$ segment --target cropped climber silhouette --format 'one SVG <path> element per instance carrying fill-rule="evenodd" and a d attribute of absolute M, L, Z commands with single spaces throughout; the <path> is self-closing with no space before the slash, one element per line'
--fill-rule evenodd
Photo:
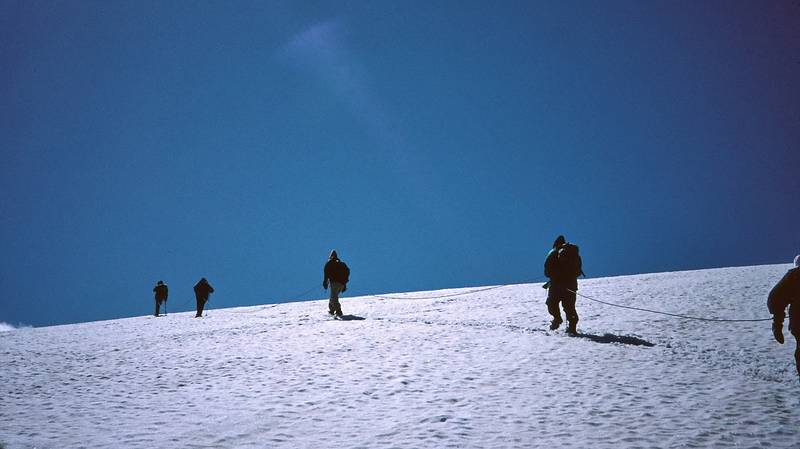
<path fill-rule="evenodd" d="M 166 316 L 166 304 L 168 297 L 168 287 L 163 281 L 159 280 L 153 290 L 154 294 L 155 304 L 155 311 L 154 316 L 160 316 L 160 307 L 161 303 L 164 303 L 165 313 Z"/>
<path fill-rule="evenodd" d="M 789 329 L 796 341 L 795 358 L 798 377 L 800 380 L 800 254 L 794 258 L 794 268 L 790 269 L 776 285 L 772 289 L 769 294 L 767 303 L 769 311 L 773 316 L 773 320 L 772 329 L 775 340 L 780 344 L 784 344 L 783 327 L 783 323 L 786 313 L 786 307 L 789 306 Z"/>
<path fill-rule="evenodd" d="M 194 287 L 194 291 L 196 296 L 197 306 L 197 312 L 195 317 L 202 317 L 203 312 L 205 304 L 208 300 L 210 294 L 214 292 L 214 288 L 209 284 L 207 280 L 203 277 Z"/>
<path fill-rule="evenodd" d="M 328 260 L 324 267 L 324 271 L 323 288 L 327 290 L 330 284 L 329 314 L 340 317 L 343 315 L 339 298 L 339 294 L 346 291 L 346 285 L 349 280 L 350 271 L 347 265 L 339 259 L 336 250 L 332 250 Z"/>
<path fill-rule="evenodd" d="M 551 331 L 557 329 L 563 321 L 559 308 L 559 302 L 562 306 L 568 322 L 567 332 L 573 335 L 577 333 L 576 327 L 579 319 L 575 306 L 576 302 L 576 292 L 578 288 L 577 279 L 580 275 L 583 275 L 581 259 L 578 246 L 567 242 L 563 235 L 559 235 L 553 243 L 553 247 L 546 257 L 544 268 L 544 275 L 550 279 L 543 287 L 548 288 L 547 305 L 548 311 L 553 317 L 550 327 Z"/>

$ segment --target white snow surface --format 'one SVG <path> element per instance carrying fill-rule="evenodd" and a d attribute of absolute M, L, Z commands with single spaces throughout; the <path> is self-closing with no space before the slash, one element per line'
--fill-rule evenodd
<path fill-rule="evenodd" d="M 630 448 L 800 447 L 800 388 L 793 360 L 794 340 L 788 332 L 785 346 L 773 342 L 769 323 L 708 323 L 611 307 L 579 298 L 579 337 L 566 336 L 563 329 L 550 331 L 542 284 L 524 284 L 473 292 L 481 287 L 386 295 L 402 299 L 383 299 L 367 296 L 342 299 L 345 321 L 328 317 L 326 300 L 212 310 L 201 320 L 184 313 L 0 332 L 0 448 L 20 448 L 492 448 L 521 447 Z M 770 265 L 581 280 L 579 293 L 610 302 L 703 317 L 730 318 L 768 318 L 766 294 L 791 265 Z"/>

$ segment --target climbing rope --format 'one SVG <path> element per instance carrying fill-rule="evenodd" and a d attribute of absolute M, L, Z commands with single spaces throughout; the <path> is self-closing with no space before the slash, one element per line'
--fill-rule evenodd
<path fill-rule="evenodd" d="M 642 308 L 616 304 L 596 299 L 569 289 L 567 290 L 583 298 L 603 304 L 615 307 L 628 309 L 670 316 L 687 319 L 714 322 L 754 322 L 771 321 L 773 318 L 755 319 L 724 319 L 708 318 L 696 317 L 653 310 Z"/>
<path fill-rule="evenodd" d="M 381 295 L 365 295 L 368 297 L 375 297 L 381 299 L 435 299 L 462 296 L 506 287 L 506 285 L 497 285 L 499 286 L 486 287 L 474 289 L 469 291 L 443 295 L 416 297 L 405 297 Z M 307 295 L 320 287 L 316 285 L 304 292 L 289 298 L 289 302 L 295 301 Z M 229 313 L 242 314 L 249 314 L 258 312 L 264 309 L 264 307 L 260 307 L 256 310 L 238 311 L 229 311 Z"/>
<path fill-rule="evenodd" d="M 313 287 L 312 287 L 300 294 L 290 297 L 289 301 L 292 302 L 292 301 L 296 301 L 304 297 L 313 291 L 319 288 L 318 284 Z"/>
<path fill-rule="evenodd" d="M 422 299 L 436 299 L 469 295 L 475 293 L 497 289 L 502 288 L 507 286 L 505 285 L 498 285 L 500 286 L 495 286 L 476 289 L 465 292 L 461 292 L 457 293 L 442 295 L 431 296 L 413 297 L 401 297 L 397 296 L 377 295 L 367 295 L 369 296 L 378 298 L 383 299 L 415 299 L 413 300 Z"/>
<path fill-rule="evenodd" d="M 713 322 L 758 322 L 771 321 L 773 318 L 753 319 L 729 319 L 707 318 L 684 315 L 631 306 L 627 306 L 604 301 L 583 294 L 573 290 L 567 289 L 569 291 L 585 299 L 613 307 L 628 309 L 674 317 L 686 319 Z M 470 295 L 473 294 L 497 289 L 507 287 L 507 285 L 497 285 L 497 286 L 478 288 L 463 292 L 440 295 L 418 296 L 414 297 L 404 296 L 378 295 L 367 295 L 365 296 L 381 299 L 410 300 L 427 299 L 438 299 Z M 295 301 L 302 298 L 320 287 L 316 285 L 301 293 L 290 297 L 289 301 Z M 236 312 L 232 311 L 230 313 L 246 314 L 259 312 L 265 308 L 261 307 L 256 310 Z M 195 300 L 191 299 L 179 305 L 180 309 L 188 305 Z"/>
<path fill-rule="evenodd" d="M 313 291 L 319 288 L 319 286 L 315 284 L 315 286 L 310 288 L 302 293 L 292 296 L 285 302 L 293 302 L 304 297 Z M 241 306 L 244 307 L 260 307 L 256 310 L 238 311 L 228 311 L 229 313 L 240 314 L 249 314 L 258 312 L 265 309 L 267 307 L 262 305 L 263 306 Z"/>
<path fill-rule="evenodd" d="M 186 301 L 179 305 L 178 306 L 179 308 L 183 308 L 190 305 L 192 302 L 196 303 L 196 299 L 194 298 L 190 298 L 190 299 Z"/>
<path fill-rule="evenodd" d="M 583 298 L 609 306 L 658 314 L 686 319 L 714 322 L 756 322 L 771 321 L 773 318 L 755 319 L 729 319 L 707 318 L 697 317 L 660 311 L 637 307 L 620 305 L 600 300 L 569 289 L 567 290 Z M 451 297 L 462 296 L 505 287 L 505 285 L 474 289 L 466 292 L 462 292 L 444 295 L 417 297 L 405 297 L 382 295 L 369 295 L 381 299 L 437 299 Z"/>

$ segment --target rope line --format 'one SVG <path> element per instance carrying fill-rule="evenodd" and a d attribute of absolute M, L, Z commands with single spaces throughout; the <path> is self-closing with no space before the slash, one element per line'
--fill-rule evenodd
<path fill-rule="evenodd" d="M 309 289 L 304 292 L 294 296 L 289 299 L 289 301 L 295 301 L 302 298 L 310 293 L 315 290 L 319 288 L 319 285 L 315 285 L 315 286 Z"/>
<path fill-rule="evenodd" d="M 621 305 L 603 301 L 590 297 L 569 289 L 567 290 L 583 298 L 603 304 L 615 307 L 647 312 L 652 313 L 670 316 L 687 319 L 714 322 L 754 322 L 771 321 L 773 318 L 755 319 L 726 319 L 708 318 L 696 317 L 659 311 L 636 307 Z"/>
<path fill-rule="evenodd" d="M 242 306 L 237 307 L 259 307 L 255 310 L 243 311 L 229 311 L 229 313 L 242 314 L 249 314 L 259 312 L 269 307 L 270 304 L 266 305 Z M 289 298 L 287 302 L 292 302 L 304 297 L 319 287 L 316 284 L 314 287 L 310 288 L 304 292 L 293 296 Z M 275 305 L 274 303 L 270 305 Z"/>
<path fill-rule="evenodd" d="M 754 319 L 730 319 L 708 318 L 698 317 L 654 310 L 645 308 L 621 305 L 600 300 L 567 288 L 568 291 L 588 300 L 614 307 L 645 312 L 685 319 L 712 322 L 757 322 L 772 321 L 772 318 Z M 411 300 L 424 299 L 437 299 L 464 296 L 497 289 L 509 286 L 507 285 L 497 285 L 497 286 L 478 288 L 463 292 L 441 295 L 419 296 L 415 297 L 403 296 L 379 295 L 365 295 L 381 299 Z M 289 301 L 295 301 L 307 295 L 319 287 L 315 285 L 302 293 L 291 297 Z M 241 313 L 245 314 L 254 313 L 264 310 L 265 307 L 260 307 L 256 310 L 250 311 L 235 312 L 231 311 L 231 313 Z M 194 299 L 190 299 L 178 306 L 182 308 L 189 305 Z"/>
<path fill-rule="evenodd" d="M 190 298 L 190 299 L 186 301 L 179 305 L 178 306 L 179 308 L 183 308 L 190 305 L 192 302 L 196 302 L 196 299 L 194 298 Z"/>
<path fill-rule="evenodd" d="M 495 286 L 483 288 L 475 289 L 470 291 L 451 294 L 431 296 L 415 297 L 401 297 L 397 296 L 377 295 L 367 295 L 369 296 L 384 299 L 400 299 L 398 300 L 407 299 L 435 299 L 451 297 L 462 296 L 480 292 L 492 290 L 502 288 L 507 286 L 501 285 L 499 286 Z"/>

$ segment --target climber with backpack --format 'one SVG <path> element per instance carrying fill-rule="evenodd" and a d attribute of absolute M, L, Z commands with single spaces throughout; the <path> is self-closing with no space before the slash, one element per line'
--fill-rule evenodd
<path fill-rule="evenodd" d="M 544 268 L 544 275 L 550 279 L 545 285 L 548 290 L 547 303 L 548 311 L 553 317 L 550 327 L 551 331 L 557 329 L 563 321 L 559 308 L 559 302 L 564 310 L 568 323 L 567 333 L 574 335 L 578 333 L 576 328 L 579 318 L 575 307 L 577 286 L 577 278 L 584 274 L 582 270 L 582 263 L 578 246 L 567 242 L 563 235 L 559 235 L 553 243 L 553 247 L 546 257 Z"/>
<path fill-rule="evenodd" d="M 209 295 L 214 292 L 214 288 L 210 285 L 208 281 L 204 277 L 194 286 L 194 290 L 196 297 L 196 301 L 197 307 L 196 318 L 202 317 L 204 308 L 209 299 Z"/>
<path fill-rule="evenodd" d="M 339 299 L 339 294 L 346 291 L 346 285 L 349 280 L 350 271 L 347 265 L 339 259 L 335 249 L 330 254 L 329 258 L 324 267 L 324 271 L 323 288 L 327 290 L 330 284 L 329 314 L 338 317 L 342 317 L 341 305 Z"/>
<path fill-rule="evenodd" d="M 794 265 L 781 279 L 773 288 L 769 293 L 767 303 L 769 312 L 773 315 L 773 322 L 772 329 L 775 340 L 780 344 L 784 344 L 783 325 L 786 314 L 786 308 L 789 307 L 789 330 L 796 340 L 795 358 L 798 377 L 800 380 L 800 255 L 797 255 L 794 260 Z"/>
<path fill-rule="evenodd" d="M 159 280 L 156 285 L 153 289 L 155 302 L 155 311 L 154 316 L 158 317 L 160 314 L 160 306 L 163 302 L 164 305 L 165 314 L 166 316 L 166 305 L 168 297 L 168 287 L 163 281 Z"/>

